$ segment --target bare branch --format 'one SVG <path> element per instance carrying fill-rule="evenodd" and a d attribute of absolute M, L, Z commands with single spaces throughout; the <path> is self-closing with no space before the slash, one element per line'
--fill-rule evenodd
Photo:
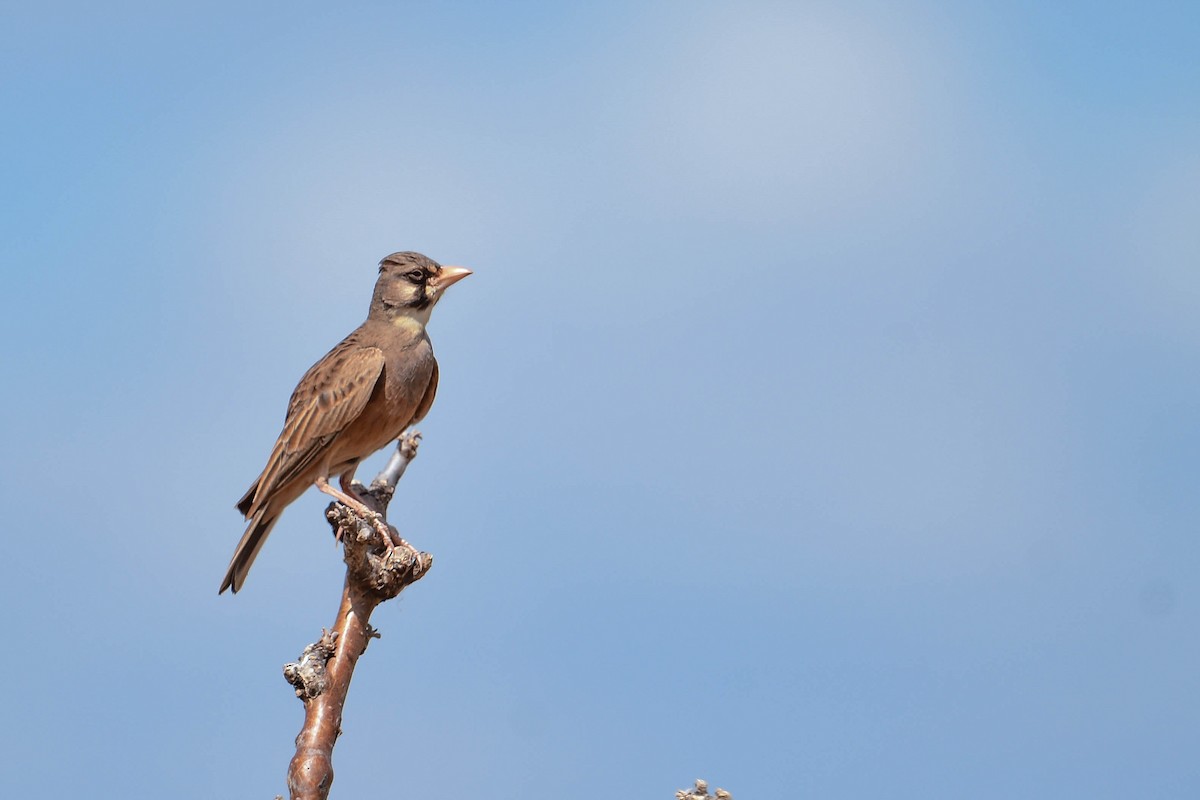
<path fill-rule="evenodd" d="M 726 790 L 719 788 L 715 790 L 715 796 L 708 793 L 708 785 L 706 781 L 702 779 L 696 779 L 694 788 L 689 790 L 680 790 L 675 793 L 676 800 L 732 800 L 731 794 Z"/>
<path fill-rule="evenodd" d="M 337 537 L 343 544 L 347 570 L 340 606 L 332 630 L 323 632 L 322 640 L 307 647 L 299 662 L 285 667 L 285 675 L 305 704 L 305 719 L 288 772 L 288 784 L 291 800 L 326 800 L 333 780 L 332 751 L 341 729 L 343 708 L 356 663 L 371 639 L 379 635 L 368 623 L 375 606 L 398 595 L 404 588 L 424 576 L 432 564 L 433 556 L 416 550 L 392 531 L 392 542 L 386 542 L 374 524 L 343 505 L 332 502 L 325 513 Z M 379 514 L 386 515 L 396 484 L 416 454 L 421 434 L 413 431 L 401 438 L 393 456 L 365 493 L 359 492 L 366 504 Z"/>
<path fill-rule="evenodd" d="M 404 434 L 399 440 L 396 449 L 383 469 L 372 482 L 369 490 L 371 494 L 381 499 L 385 506 L 389 503 L 396 486 L 406 470 L 408 465 L 416 456 L 422 434 L 418 431 L 412 430 Z"/>

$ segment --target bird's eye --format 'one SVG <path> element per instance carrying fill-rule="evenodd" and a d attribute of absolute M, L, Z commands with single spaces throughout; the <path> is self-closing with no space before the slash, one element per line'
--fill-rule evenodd
<path fill-rule="evenodd" d="M 424 271 L 417 269 L 409 271 L 406 275 L 411 281 L 415 282 L 419 282 L 423 280 L 424 276 Z"/>

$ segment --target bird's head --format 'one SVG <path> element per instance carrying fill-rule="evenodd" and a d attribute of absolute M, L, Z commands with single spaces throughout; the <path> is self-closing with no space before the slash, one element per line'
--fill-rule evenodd
<path fill-rule="evenodd" d="M 454 266 L 443 266 L 423 255 L 413 252 L 398 252 L 387 256 L 379 264 L 379 274 L 371 304 L 370 317 L 396 322 L 415 320 L 423 325 L 427 324 L 432 309 L 448 287 L 471 274 L 471 270 Z"/>

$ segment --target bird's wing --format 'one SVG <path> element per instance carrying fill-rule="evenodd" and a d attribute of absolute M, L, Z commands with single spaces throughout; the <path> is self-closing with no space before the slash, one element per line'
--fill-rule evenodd
<path fill-rule="evenodd" d="M 276 488 L 293 479 L 319 458 L 333 439 L 360 415 L 374 391 L 386 360 L 380 348 L 355 346 L 348 342 L 332 351 L 309 370 L 301 380 L 292 396 L 284 426 L 256 488 L 254 502 L 249 511 L 250 516 L 267 500 Z"/>

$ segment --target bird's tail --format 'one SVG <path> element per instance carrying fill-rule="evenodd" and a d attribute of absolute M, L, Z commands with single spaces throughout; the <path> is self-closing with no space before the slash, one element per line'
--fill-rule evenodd
<path fill-rule="evenodd" d="M 252 506 L 260 484 L 260 480 L 256 479 L 255 481 L 239 501 L 236 506 L 239 512 L 244 515 L 248 515 Z"/>
<path fill-rule="evenodd" d="M 223 593 L 226 589 L 232 589 L 233 593 L 238 593 L 254 561 L 266 539 L 277 520 L 279 515 L 270 508 L 265 507 L 259 509 L 252 518 L 234 553 L 219 592 Z"/>

